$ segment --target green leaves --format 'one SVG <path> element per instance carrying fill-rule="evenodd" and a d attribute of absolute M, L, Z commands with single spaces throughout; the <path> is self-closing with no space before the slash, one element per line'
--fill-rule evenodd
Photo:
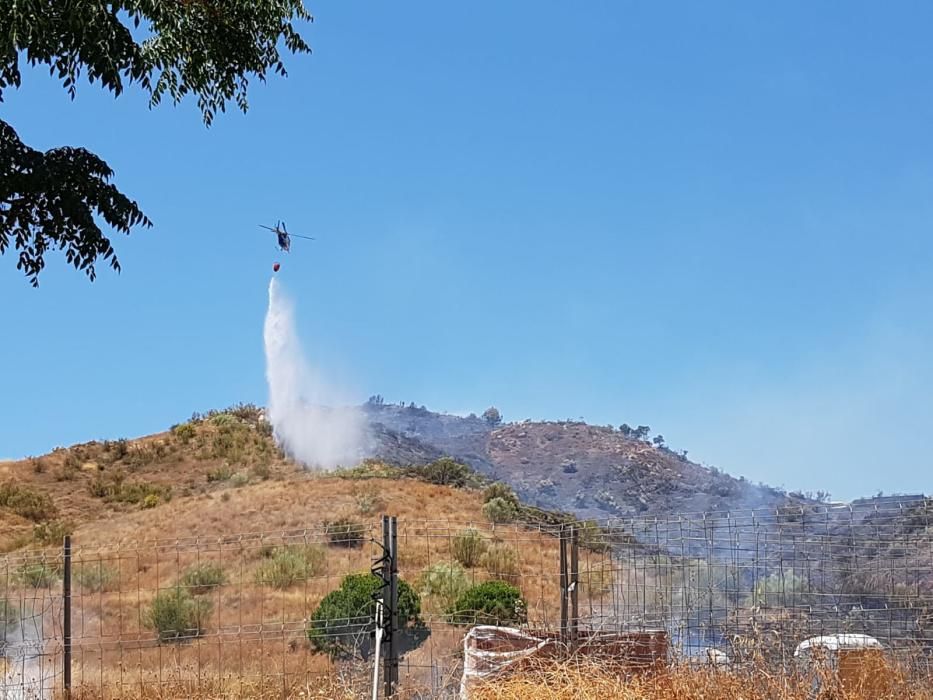
<path fill-rule="evenodd" d="M 45 265 L 45 254 L 53 246 L 64 252 L 66 261 L 77 269 L 84 271 L 91 280 L 96 279 L 95 262 L 99 257 L 109 261 L 112 268 L 119 272 L 120 266 L 109 238 L 104 235 L 95 218 L 99 216 L 112 228 L 128 234 L 133 226 L 152 226 L 139 207 L 108 182 L 113 173 L 105 162 L 84 149 L 64 147 L 42 153 L 25 146 L 9 124 L 0 120 L 0 254 L 12 247 L 20 252 L 17 268 L 23 271 L 34 287 L 38 285 L 38 277 Z"/>
<path fill-rule="evenodd" d="M 82 73 L 119 97 L 127 85 L 137 84 L 150 94 L 150 109 L 168 95 L 175 104 L 193 93 L 206 126 L 232 101 L 243 113 L 248 110 L 247 90 L 252 76 L 264 82 L 268 72 L 287 76 L 279 48 L 280 41 L 290 53 L 310 53 L 310 48 L 294 27 L 296 21 L 313 21 L 301 0 L 102 0 L 19 0 L 0 4 L 0 103 L 5 89 L 21 86 L 20 61 L 46 66 L 73 98 Z M 53 245 L 64 251 L 66 261 L 95 280 L 94 262 L 101 257 L 119 272 L 120 266 L 110 242 L 96 222 L 95 216 L 126 235 L 134 226 L 152 226 L 136 204 L 109 183 L 113 173 L 103 160 L 81 148 L 61 148 L 42 153 L 24 146 L 10 125 L 0 121 L 0 254 L 12 247 L 20 251 L 18 266 L 36 287 L 48 251 Z"/>

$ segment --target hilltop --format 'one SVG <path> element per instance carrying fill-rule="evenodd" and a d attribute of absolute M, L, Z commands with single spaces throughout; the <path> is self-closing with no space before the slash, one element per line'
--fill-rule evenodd
<path fill-rule="evenodd" d="M 583 518 L 602 519 L 646 514 L 661 515 L 692 512 L 743 510 L 815 503 L 815 499 L 750 482 L 698 464 L 658 443 L 609 426 L 593 426 L 580 421 L 527 421 L 499 425 L 476 416 L 463 417 L 432 412 L 423 407 L 384 403 L 372 400 L 364 406 L 372 429 L 371 455 L 393 464 L 421 463 L 445 454 L 467 463 L 482 474 L 512 486 L 523 500 L 543 508 L 564 509 Z"/>

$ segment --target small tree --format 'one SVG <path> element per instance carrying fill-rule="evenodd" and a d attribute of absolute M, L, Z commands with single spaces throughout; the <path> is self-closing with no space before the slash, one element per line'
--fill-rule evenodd
<path fill-rule="evenodd" d="M 351 657 L 356 655 L 363 642 L 374 629 L 376 610 L 375 597 L 383 583 L 381 579 L 370 573 L 346 575 L 338 589 L 333 590 L 324 597 L 313 614 L 307 632 L 308 638 L 317 650 L 341 657 Z M 400 627 L 404 629 L 423 624 L 420 617 L 421 608 L 419 596 L 406 581 L 398 579 L 398 613 Z"/>
<path fill-rule="evenodd" d="M 448 610 L 449 619 L 455 624 L 474 624 L 507 625 L 525 622 L 527 606 L 518 588 L 504 581 L 488 581 L 469 588 Z"/>
<path fill-rule="evenodd" d="M 431 566 L 422 573 L 419 585 L 422 594 L 438 599 L 441 604 L 442 609 L 448 609 L 470 586 L 465 571 L 459 564 L 451 562 L 441 562 Z"/>
<path fill-rule="evenodd" d="M 643 440 L 647 437 L 650 432 L 650 427 L 646 425 L 640 425 L 633 431 L 632 436 L 635 439 L 639 440 Z"/>
<path fill-rule="evenodd" d="M 460 488 L 466 486 L 472 474 L 470 467 L 449 457 L 443 457 L 428 464 L 414 468 L 415 473 L 421 478 L 433 484 L 454 486 Z"/>
<path fill-rule="evenodd" d="M 659 447 L 659 448 L 663 446 L 665 441 L 663 435 L 658 434 L 660 435 L 655 436 L 652 441 L 655 446 Z"/>
<path fill-rule="evenodd" d="M 481 415 L 487 424 L 493 427 L 500 425 L 502 421 L 501 415 L 498 409 L 494 407 L 490 407 Z"/>
<path fill-rule="evenodd" d="M 203 634 L 211 608 L 210 600 L 195 597 L 181 586 L 172 589 L 160 592 L 154 599 L 147 615 L 147 623 L 158 632 L 160 642 L 172 642 L 195 638 Z"/>
<path fill-rule="evenodd" d="M 506 523 L 514 521 L 518 514 L 518 510 L 515 504 L 501 497 L 495 497 L 485 503 L 482 509 L 484 515 L 493 523 Z"/>
<path fill-rule="evenodd" d="M 456 561 L 468 568 L 472 568 L 479 565 L 488 547 L 488 543 L 486 539 L 479 531 L 474 528 L 469 528 L 452 538 L 451 546 L 451 552 Z"/>
<path fill-rule="evenodd" d="M 517 510 L 519 504 L 519 500 L 513 489 L 505 483 L 497 482 L 486 488 L 483 493 L 483 502 L 487 503 L 495 498 L 499 498 L 513 504 Z"/>

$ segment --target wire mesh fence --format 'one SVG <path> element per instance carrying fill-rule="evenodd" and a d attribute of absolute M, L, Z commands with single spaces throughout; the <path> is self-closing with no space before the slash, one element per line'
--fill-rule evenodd
<path fill-rule="evenodd" d="M 868 635 L 891 653 L 906 658 L 929 680 L 933 637 L 933 503 L 928 499 L 908 503 L 839 507 L 819 505 L 771 511 L 630 518 L 575 526 L 525 523 L 457 523 L 440 520 L 398 521 L 397 562 L 399 577 L 399 690 L 409 697 L 456 697 L 463 671 L 463 637 L 474 624 L 501 624 L 570 643 L 636 632 L 663 634 L 667 663 L 715 660 L 736 665 L 751 661 L 785 669 L 793 665 L 799 644 L 809 638 L 842 633 Z M 304 697 L 364 694 L 371 684 L 376 585 L 372 564 L 383 555 L 382 523 L 346 521 L 278 532 L 245 533 L 140 542 L 73 541 L 69 561 L 61 548 L 20 552 L 0 557 L 0 698 L 56 697 L 66 688 L 66 651 L 70 651 L 70 684 L 73 697 L 195 697 L 206 688 L 205 696 Z M 70 629 L 66 629 L 64 571 L 70 573 Z M 507 585 L 480 586 L 494 580 Z"/>

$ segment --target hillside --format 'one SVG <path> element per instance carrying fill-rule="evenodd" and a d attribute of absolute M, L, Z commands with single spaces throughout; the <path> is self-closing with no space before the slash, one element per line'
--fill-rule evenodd
<path fill-rule="evenodd" d="M 524 500 L 541 507 L 565 510 L 584 518 L 600 519 L 644 514 L 665 515 L 688 512 L 741 510 L 809 503 L 808 499 L 791 496 L 777 489 L 751 483 L 699 465 L 665 447 L 628 436 L 615 429 L 578 422 L 526 422 L 492 426 L 480 418 L 438 414 L 421 407 L 369 403 L 365 407 L 374 435 L 372 455 L 395 464 L 417 463 L 445 453 L 467 463 L 481 473 L 511 485 Z"/>

